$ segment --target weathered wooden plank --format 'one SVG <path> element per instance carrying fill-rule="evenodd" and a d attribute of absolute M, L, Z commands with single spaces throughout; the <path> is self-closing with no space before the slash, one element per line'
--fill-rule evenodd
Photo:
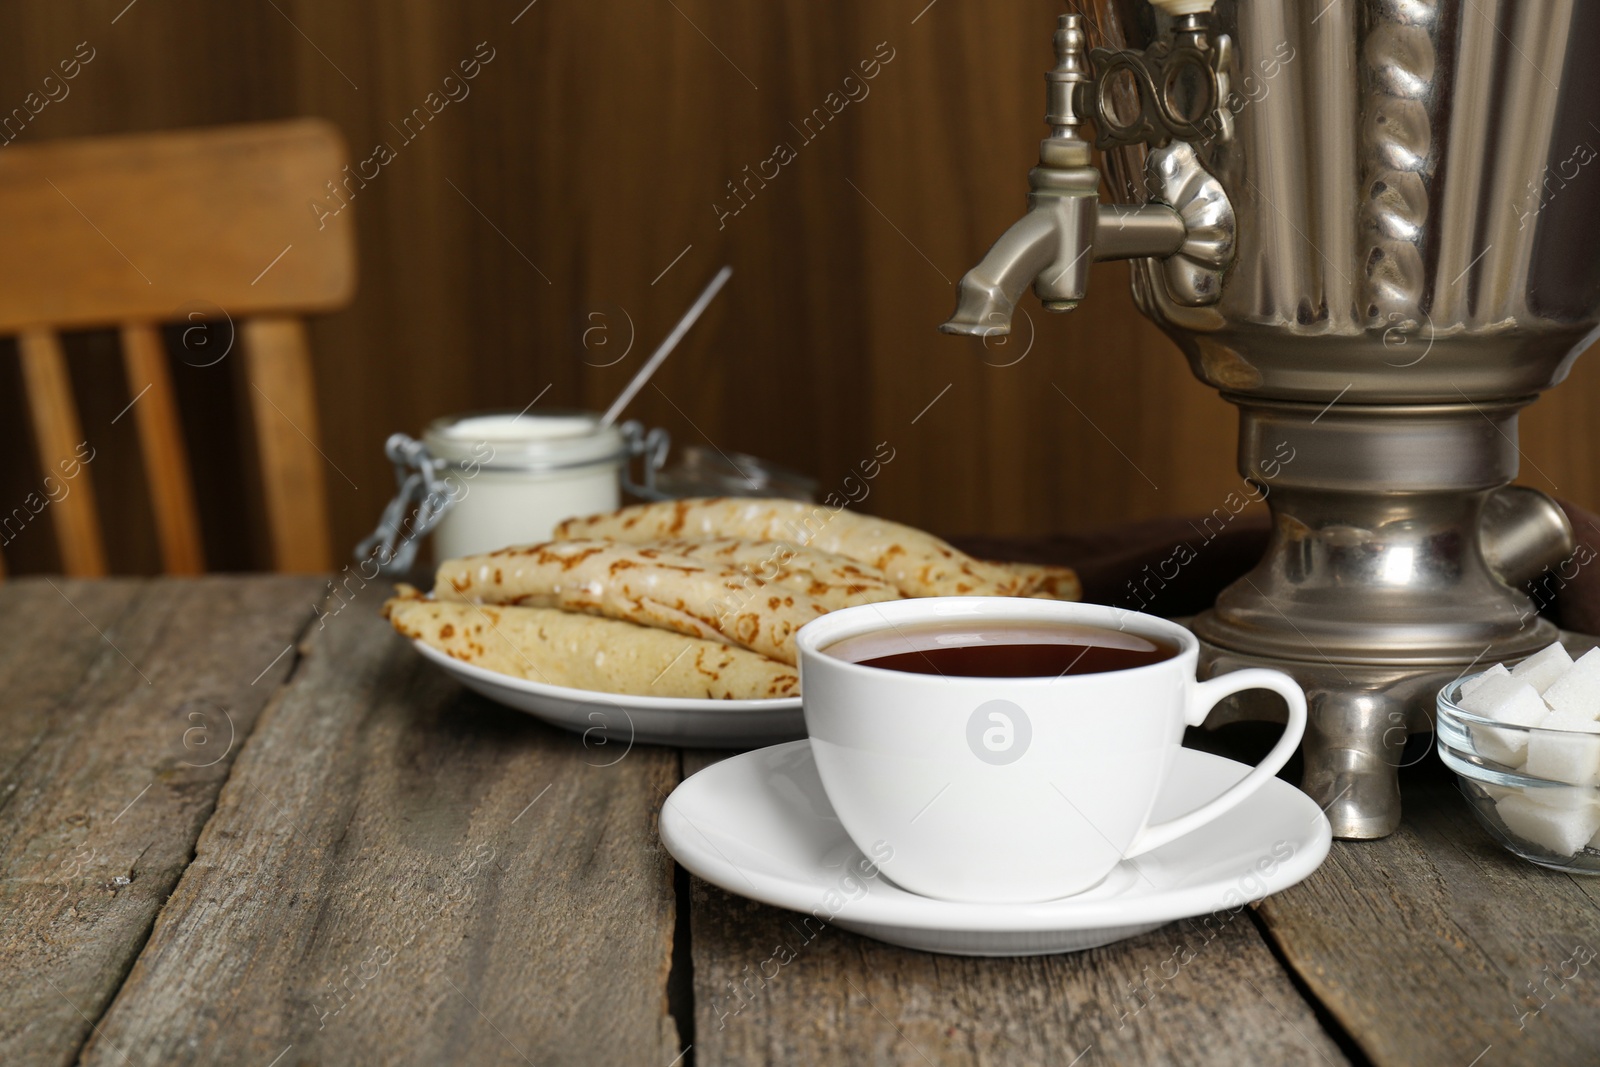
<path fill-rule="evenodd" d="M 671 862 L 655 836 L 655 809 L 678 777 L 677 753 L 641 745 L 628 750 L 625 735 L 600 748 L 467 693 L 419 657 L 359 600 L 310 632 L 296 678 L 261 720 L 200 839 L 191 863 L 83 1060 L 98 1064 L 244 1063 L 253 1065 L 422 1063 L 667 1064 L 679 1051 L 666 996 L 675 910 Z"/>
<path fill-rule="evenodd" d="M 293 656 L 282 655 L 309 619 L 318 584 L 304 578 L 210 578 L 197 580 L 88 582 L 26 578 L 0 588 L 0 859 L 0 1063 L 70 1063 L 112 998 L 184 867 L 230 767 L 271 692 L 292 666 Z"/>
<path fill-rule="evenodd" d="M 895 948 L 788 912 L 747 901 L 693 879 L 691 892 L 696 1064 L 703 1067 L 726 1064 L 1044 1064 L 1147 1063 L 1335 1065 L 1347 1062 L 1270 952 L 1246 912 L 1177 924 L 1103 948 L 1078 954 L 1014 959 L 984 959 L 943 956 Z M 685 775 L 713 761 L 700 753 L 685 753 Z"/>
<path fill-rule="evenodd" d="M 1295 892 L 1265 901 L 1260 913 L 1286 958 L 1370 1057 L 1382 1066 L 1600 1063 L 1600 914 L 1593 880 L 1544 870 L 1503 851 L 1478 825 L 1442 767 L 1406 784 L 1404 822 L 1395 834 L 1378 842 L 1337 842 L 1326 864 Z"/>
<path fill-rule="evenodd" d="M 802 923 L 802 916 L 754 904 L 695 881 L 692 892 L 697 1064 L 1063 1064 L 1075 1063 L 1338 1064 L 1346 1061 L 1295 990 L 1244 913 L 1212 928 L 1186 922 L 1087 953 L 1006 960 L 939 956 L 895 948 L 841 930 Z"/>
<path fill-rule="evenodd" d="M 61 594 L 69 591 L 74 605 L 104 626 L 122 617 L 142 592 L 145 583 L 136 581 L 76 582 L 55 578 L 55 588 L 44 580 L 26 579 L 0 584 L 0 753 L 0 778 L 7 792 L 0 800 L 2 809 L 14 792 L 16 765 L 44 739 L 65 696 L 83 683 L 85 673 L 97 658 L 112 651 L 92 626 L 88 626 Z"/>

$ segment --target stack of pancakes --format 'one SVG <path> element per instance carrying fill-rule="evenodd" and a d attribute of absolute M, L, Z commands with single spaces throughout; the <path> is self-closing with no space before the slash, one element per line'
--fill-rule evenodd
<path fill-rule="evenodd" d="M 446 561 L 439 566 L 431 598 L 407 586 L 385 604 L 385 614 L 400 633 L 423 641 L 464 662 L 534 681 L 616 694 L 731 699 L 786 697 L 798 694 L 794 635 L 802 625 L 831 610 L 904 598 L 953 595 L 1032 596 L 1077 600 L 1081 589 L 1070 568 L 978 561 L 921 530 L 843 510 L 785 500 L 713 498 L 640 505 L 562 523 L 551 541 Z"/>

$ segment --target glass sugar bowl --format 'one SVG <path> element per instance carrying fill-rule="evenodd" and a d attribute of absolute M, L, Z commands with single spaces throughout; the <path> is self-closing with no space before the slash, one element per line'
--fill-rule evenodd
<path fill-rule="evenodd" d="M 1446 685 L 1437 696 L 1436 743 L 1441 760 L 1457 774 L 1459 787 L 1481 825 L 1502 846 L 1524 859 L 1541 866 L 1571 873 L 1600 874 L 1600 786 L 1587 768 L 1565 776 L 1569 781 L 1535 775 L 1519 764 L 1531 746 L 1554 745 L 1581 757 L 1600 744 L 1600 734 L 1515 725 L 1468 712 L 1459 705 L 1461 686 L 1472 681 L 1471 676 Z"/>

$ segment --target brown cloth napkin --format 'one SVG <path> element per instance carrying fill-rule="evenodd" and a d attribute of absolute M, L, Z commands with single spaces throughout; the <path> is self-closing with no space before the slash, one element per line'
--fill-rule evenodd
<path fill-rule="evenodd" d="M 1266 515 L 1241 515 L 1222 528 L 1202 525 L 1202 519 L 1164 518 L 1139 521 L 1080 533 L 1035 537 L 970 537 L 954 539 L 957 546 L 978 557 L 1067 565 L 1077 570 L 1084 587 L 1084 601 L 1120 606 L 1167 617 L 1191 615 L 1210 607 L 1219 591 L 1248 571 L 1259 559 L 1268 541 L 1269 521 Z M 1561 503 L 1574 528 L 1578 549 L 1564 567 L 1553 567 L 1528 584 L 1541 613 L 1567 630 L 1600 635 L 1600 517 L 1569 504 Z M 1173 560 L 1181 543 L 1194 557 L 1178 567 Z"/>

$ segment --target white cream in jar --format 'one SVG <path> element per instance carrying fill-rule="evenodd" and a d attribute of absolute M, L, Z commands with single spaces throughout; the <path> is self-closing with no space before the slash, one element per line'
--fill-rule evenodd
<path fill-rule="evenodd" d="M 437 419 L 427 427 L 423 442 L 429 454 L 441 463 L 443 479 L 449 483 L 452 503 L 433 531 L 435 559 L 444 559 L 490 551 L 510 545 L 547 540 L 556 524 L 568 518 L 612 510 L 620 505 L 620 476 L 629 451 L 619 428 L 602 425 L 598 416 L 582 413 L 513 414 L 509 413 L 474 414 Z"/>

